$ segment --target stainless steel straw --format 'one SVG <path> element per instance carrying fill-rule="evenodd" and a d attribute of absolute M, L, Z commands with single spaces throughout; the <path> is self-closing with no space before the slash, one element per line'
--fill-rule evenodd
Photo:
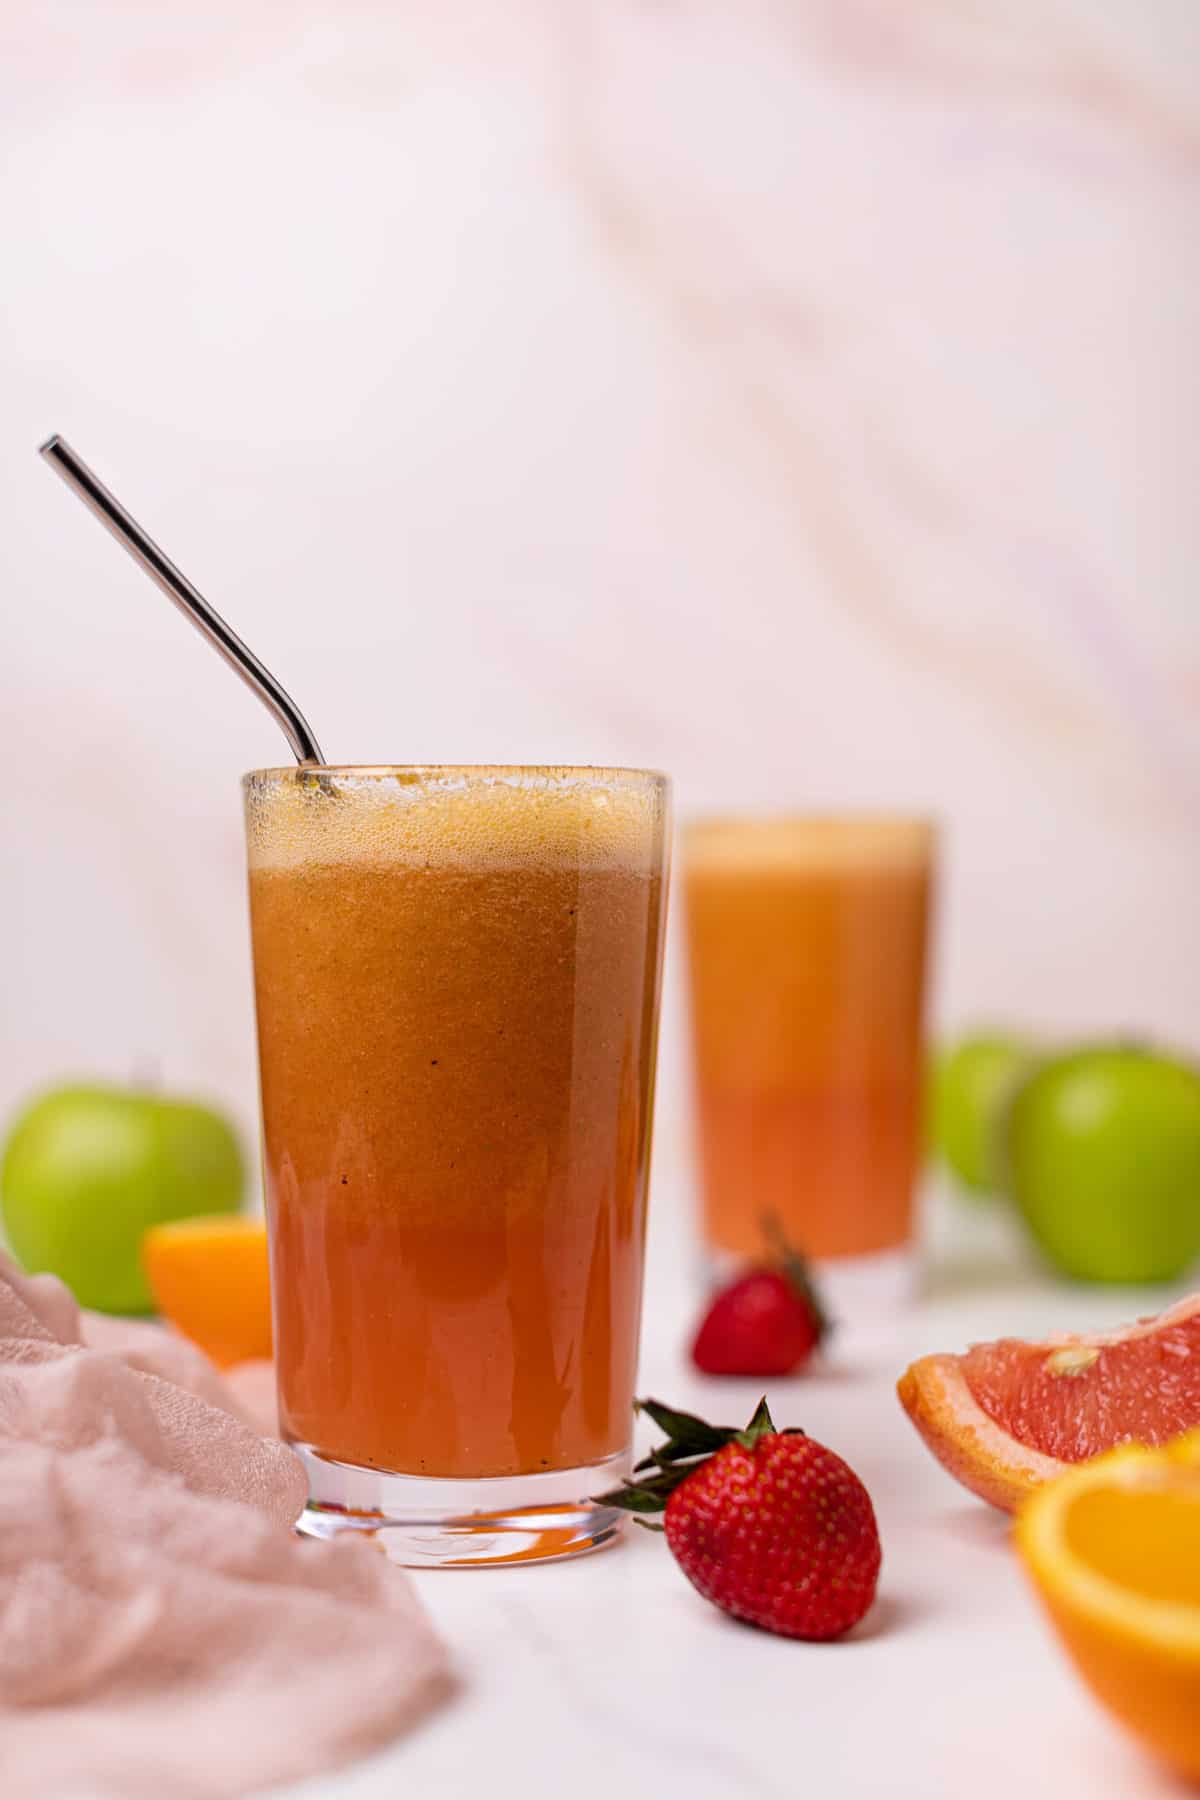
<path fill-rule="evenodd" d="M 283 730 L 299 764 L 323 765 L 325 761 L 310 726 L 282 686 L 61 437 L 54 434 L 38 451 L 162 590 L 188 618 L 267 707 Z"/>

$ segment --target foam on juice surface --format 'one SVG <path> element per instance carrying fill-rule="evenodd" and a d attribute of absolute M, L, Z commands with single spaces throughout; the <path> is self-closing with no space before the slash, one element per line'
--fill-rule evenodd
<path fill-rule="evenodd" d="M 543 769 L 523 772 L 479 769 L 405 770 L 329 770 L 320 779 L 305 771 L 265 771 L 244 778 L 249 864 L 253 872 L 297 870 L 321 865 L 384 864 L 434 868 L 463 867 L 563 866 L 648 870 L 655 865 L 665 823 L 665 787 L 660 781 L 635 771 Z"/>
<path fill-rule="evenodd" d="M 688 866 L 705 873 L 809 870 L 813 871 L 920 865 L 928 861 L 933 847 L 934 829 L 926 819 L 865 815 L 712 819 L 691 824 L 683 833 Z"/>

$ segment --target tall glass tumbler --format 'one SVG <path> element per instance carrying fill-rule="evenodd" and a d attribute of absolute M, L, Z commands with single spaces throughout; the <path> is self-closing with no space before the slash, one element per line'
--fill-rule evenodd
<path fill-rule="evenodd" d="M 900 1295 L 911 1275 L 915 1184 L 922 1148 L 923 1026 L 927 945 L 934 865 L 934 831 L 926 821 L 893 816 L 735 818 L 695 823 L 682 834 L 695 1082 L 704 1190 L 703 1229 L 710 1262 L 740 1260 L 765 1252 L 764 1221 L 771 1217 L 796 1247 L 825 1264 L 826 1285 L 843 1305 Z"/>
<path fill-rule="evenodd" d="M 615 1535 L 620 1515 L 585 1503 L 628 1468 L 639 1322 L 668 844 L 668 782 L 653 772 L 558 767 L 352 767 L 256 771 L 244 781 L 280 1425 L 309 1472 L 310 1498 L 301 1528 L 323 1537 L 345 1529 L 370 1530 L 395 1559 L 419 1565 L 531 1560 L 592 1550 Z"/>

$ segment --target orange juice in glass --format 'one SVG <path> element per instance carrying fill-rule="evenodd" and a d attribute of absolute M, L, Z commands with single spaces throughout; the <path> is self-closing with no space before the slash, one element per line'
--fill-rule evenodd
<path fill-rule="evenodd" d="M 667 783 L 656 774 L 615 769 L 389 767 L 262 771 L 245 778 L 250 892 L 278 1388 L 282 1428 L 309 1471 L 310 1501 L 302 1526 L 317 1535 L 369 1529 L 396 1559 L 421 1564 L 529 1560 L 592 1549 L 614 1536 L 619 1515 L 584 1504 L 629 1466 L 664 905 Z"/>
<path fill-rule="evenodd" d="M 704 1237 L 716 1261 L 756 1256 L 764 1251 L 763 1220 L 774 1217 L 797 1248 L 846 1275 L 906 1271 L 922 1137 L 923 1004 L 933 861 L 933 830 L 926 821 L 892 817 L 723 818 L 694 824 L 683 835 L 695 1088 L 702 1168 Z"/>

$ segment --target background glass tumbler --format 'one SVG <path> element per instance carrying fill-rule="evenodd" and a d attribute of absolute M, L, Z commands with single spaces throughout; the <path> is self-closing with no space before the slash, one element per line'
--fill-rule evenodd
<path fill-rule="evenodd" d="M 934 846 L 933 828 L 923 821 L 892 817 L 727 818 L 693 824 L 683 835 L 695 1085 L 704 1192 L 703 1229 L 710 1260 L 742 1259 L 765 1251 L 763 1220 L 772 1215 L 795 1246 L 826 1265 L 845 1294 L 899 1291 L 910 1272 L 914 1186 L 921 1156 L 924 1074 L 923 1007 Z"/>
<path fill-rule="evenodd" d="M 584 1504 L 626 1470 L 631 1436 L 665 897 L 668 783 L 653 772 L 567 768 L 373 767 L 257 771 L 244 779 L 278 1389 L 282 1430 L 307 1466 L 311 1497 L 301 1527 L 316 1534 L 369 1529 L 396 1559 L 418 1564 L 525 1560 L 590 1550 L 615 1535 L 618 1515 Z"/>

